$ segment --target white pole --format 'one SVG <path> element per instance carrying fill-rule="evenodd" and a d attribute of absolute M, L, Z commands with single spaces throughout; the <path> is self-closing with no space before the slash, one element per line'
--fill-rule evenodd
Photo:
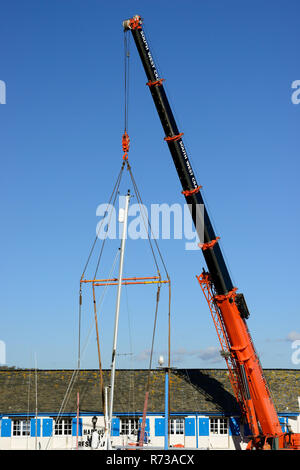
<path fill-rule="evenodd" d="M 36 401 L 35 406 L 35 450 L 37 450 L 37 423 L 38 409 L 37 392 L 37 362 L 36 353 L 35 356 L 35 393 L 36 397 L 35 398 Z"/>
<path fill-rule="evenodd" d="M 108 419 L 108 387 L 105 387 L 105 420 L 106 426 L 104 427 L 106 427 L 105 431 L 107 431 L 108 421 L 109 417 Z"/>
<path fill-rule="evenodd" d="M 119 315 L 121 294 L 122 280 L 123 272 L 124 256 L 125 244 L 127 232 L 127 228 L 128 210 L 130 197 L 129 190 L 125 200 L 124 219 L 119 221 L 123 223 L 123 230 L 120 251 L 119 274 L 118 281 L 116 306 L 114 334 L 112 356 L 111 370 L 110 391 L 109 420 L 108 427 L 109 442 L 108 443 L 110 449 L 111 441 L 110 439 L 111 435 L 111 429 L 113 409 L 114 389 L 115 376 L 116 356 L 117 341 L 118 331 Z"/>

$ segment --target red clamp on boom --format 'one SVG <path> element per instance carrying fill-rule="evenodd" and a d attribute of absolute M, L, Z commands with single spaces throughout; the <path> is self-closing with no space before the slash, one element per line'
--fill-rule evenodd
<path fill-rule="evenodd" d="M 199 190 L 203 187 L 201 186 L 197 186 L 197 187 L 191 190 L 186 190 L 182 191 L 182 194 L 186 197 L 199 192 Z"/>
<path fill-rule="evenodd" d="M 155 81 L 149 81 L 145 84 L 150 87 L 153 86 L 157 86 L 155 85 L 161 86 L 162 84 L 162 82 L 166 79 L 161 78 L 163 79 L 159 79 Z"/>
<path fill-rule="evenodd" d="M 175 141 L 180 139 L 184 134 L 185 133 L 180 133 L 180 134 L 173 136 L 169 137 L 165 137 L 164 140 L 168 142 L 169 141 Z"/>
<path fill-rule="evenodd" d="M 127 131 L 125 131 L 122 137 L 122 146 L 124 154 L 123 156 L 123 160 L 128 160 L 128 156 L 130 140 L 128 135 Z"/>
<path fill-rule="evenodd" d="M 197 245 L 203 250 L 203 251 L 209 248 L 211 248 L 217 243 L 220 238 L 221 237 L 216 237 L 216 239 L 206 243 Z"/>
<path fill-rule="evenodd" d="M 235 286 L 231 291 L 226 294 L 222 295 L 215 295 L 214 299 L 219 302 L 221 302 L 231 298 L 235 298 L 236 297 L 236 293 L 237 289 Z"/>

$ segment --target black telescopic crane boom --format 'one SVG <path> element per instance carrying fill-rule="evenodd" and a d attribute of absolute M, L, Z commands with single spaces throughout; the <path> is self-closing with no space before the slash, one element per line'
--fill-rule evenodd
<path fill-rule="evenodd" d="M 123 22 L 124 30 L 131 30 L 135 43 L 148 79 L 148 85 L 165 133 L 165 139 L 167 143 L 177 171 L 187 203 L 191 209 L 191 213 L 199 238 L 204 244 L 208 244 L 206 249 L 202 251 L 217 294 L 222 295 L 226 294 L 233 289 L 233 285 L 212 225 L 208 214 L 194 173 L 190 162 L 182 139 L 180 134 L 166 94 L 162 82 L 159 76 L 144 32 L 141 26 L 141 17 L 137 16 Z M 202 205 L 204 210 L 200 211 L 194 209 Z M 203 214 L 204 220 L 199 220 L 200 213 Z"/>
<path fill-rule="evenodd" d="M 247 448 L 265 448 L 266 438 L 272 438 L 272 443 L 281 448 L 300 449 L 300 434 L 288 434 L 282 431 L 278 416 L 255 349 L 245 321 L 249 314 L 247 306 L 242 294 L 237 294 L 230 277 L 216 236 L 208 214 L 195 176 L 184 145 L 175 120 L 163 86 L 163 80 L 159 76 L 144 33 L 142 29 L 142 21 L 139 15 L 123 22 L 124 29 L 131 31 L 148 79 L 148 85 L 165 133 L 165 139 L 168 144 L 182 187 L 186 201 L 189 206 L 209 273 L 203 272 L 201 276 L 197 277 L 208 302 L 215 324 L 218 320 L 217 330 L 223 350 L 226 354 L 231 379 L 238 401 L 242 407 L 242 412 L 251 428 L 252 436 Z M 221 331 L 224 339 L 220 338 Z M 224 344 L 227 350 L 223 349 Z"/>

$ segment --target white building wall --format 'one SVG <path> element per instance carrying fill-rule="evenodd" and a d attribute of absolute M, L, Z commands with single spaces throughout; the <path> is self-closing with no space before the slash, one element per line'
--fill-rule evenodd
<path fill-rule="evenodd" d="M 0 450 L 31 450 L 40 449 L 44 450 L 61 449 L 76 449 L 77 441 L 76 436 L 57 436 L 43 437 L 43 419 L 51 419 L 51 417 L 39 417 L 41 420 L 41 436 L 36 437 L 32 436 L 20 436 L 0 437 Z M 248 437 L 243 437 L 243 426 L 241 426 L 241 436 L 233 436 L 229 434 L 223 435 L 199 435 L 187 436 L 184 434 L 170 435 L 170 447 L 179 446 L 191 449 L 245 449 L 248 441 Z M 89 442 L 93 428 L 92 421 L 92 416 L 81 416 L 82 424 L 82 435 L 78 437 L 78 448 L 81 450 L 90 450 Z M 165 436 L 155 436 L 155 420 L 162 417 L 162 415 L 151 415 L 146 418 L 149 419 L 150 435 L 150 443 L 144 446 L 149 449 L 153 447 L 164 449 L 165 443 Z M 137 435 L 125 436 L 120 435 L 112 437 L 113 446 L 129 446 L 137 442 Z M 287 421 L 293 432 L 300 432 L 300 415 L 289 417 Z M 103 416 L 98 416 L 96 427 L 97 431 L 101 432 L 104 427 L 104 420 Z M 185 418 L 195 419 L 195 415 L 185 416 Z M 198 431 L 198 426 L 194 428 Z"/>

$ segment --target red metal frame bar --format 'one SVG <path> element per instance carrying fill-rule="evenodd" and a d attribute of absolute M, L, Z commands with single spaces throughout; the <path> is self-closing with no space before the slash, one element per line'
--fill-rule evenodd
<path fill-rule="evenodd" d="M 171 282 L 168 280 L 161 280 L 159 276 L 150 276 L 148 277 L 135 277 L 123 278 L 122 281 L 122 285 L 147 284 L 165 284 Z M 113 278 L 111 279 L 100 279 L 86 280 L 84 279 L 79 282 L 83 283 L 91 283 L 95 286 L 103 286 L 118 285 L 118 278 Z"/>

